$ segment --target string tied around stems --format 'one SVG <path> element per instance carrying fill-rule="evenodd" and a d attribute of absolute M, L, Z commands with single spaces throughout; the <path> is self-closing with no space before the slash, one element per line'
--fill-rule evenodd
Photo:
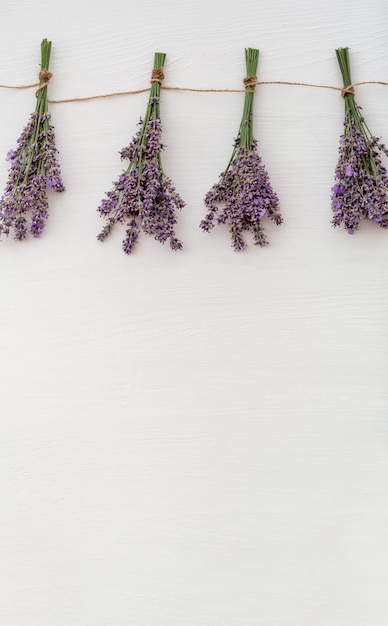
<path fill-rule="evenodd" d="M 257 76 L 251 75 L 252 76 L 247 76 L 243 79 L 243 83 L 245 87 L 246 90 L 249 90 L 254 91 L 255 88 L 257 83 Z"/>
<path fill-rule="evenodd" d="M 53 75 L 48 69 L 44 68 L 43 68 L 39 74 L 39 80 L 44 82 L 39 85 L 37 90 L 36 91 L 36 97 L 38 97 L 39 91 L 48 86 L 49 82 Z"/>
<path fill-rule="evenodd" d="M 150 83 L 157 82 L 160 84 L 163 82 L 164 78 L 163 66 L 158 68 L 153 68 L 151 78 Z"/>
<path fill-rule="evenodd" d="M 355 94 L 354 85 L 350 84 L 351 85 L 344 86 L 341 90 L 341 94 L 342 98 L 345 98 L 346 95 L 349 94 L 354 96 Z"/>

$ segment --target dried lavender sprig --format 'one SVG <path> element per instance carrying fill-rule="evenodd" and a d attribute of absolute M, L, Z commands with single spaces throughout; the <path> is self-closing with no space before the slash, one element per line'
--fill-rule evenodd
<path fill-rule="evenodd" d="M 120 153 L 122 160 L 129 159 L 129 164 L 102 201 L 98 209 L 102 217 L 106 218 L 106 224 L 98 236 L 99 241 L 103 241 L 110 233 L 117 222 L 126 223 L 126 236 L 122 243 L 123 250 L 127 255 L 133 252 L 140 230 L 151 235 L 162 244 L 169 239 L 171 249 L 176 250 L 182 249 L 182 242 L 175 236 L 174 227 L 176 220 L 176 210 L 180 210 L 185 204 L 176 191 L 170 179 L 165 175 L 162 167 L 161 152 L 165 146 L 161 143 L 160 96 L 160 85 L 163 78 L 163 70 L 166 54 L 157 52 L 154 57 L 154 69 L 152 74 L 150 94 L 144 118 L 139 121 L 140 128 L 128 147 L 122 149 Z"/>
<path fill-rule="evenodd" d="M 388 155 L 387 149 L 380 139 L 372 135 L 362 114 L 361 109 L 356 102 L 352 85 L 349 55 L 349 48 L 338 48 L 336 54 L 343 80 L 344 88 L 342 93 L 345 103 L 345 112 L 344 131 L 340 138 L 339 157 L 335 172 L 335 182 L 332 188 L 331 204 L 334 215 L 332 219 L 332 226 L 338 226 L 343 225 L 349 234 L 353 234 L 358 228 L 362 219 L 372 220 L 383 228 L 388 228 L 388 179 L 387 170 L 382 161 L 382 154 Z"/>
<path fill-rule="evenodd" d="M 232 246 L 237 252 L 245 248 L 243 233 L 249 231 L 253 232 L 254 241 L 256 245 L 264 246 L 268 243 L 261 223 L 262 219 L 266 216 L 279 225 L 283 220 L 279 212 L 279 203 L 277 195 L 272 189 L 267 171 L 257 151 L 257 142 L 253 137 L 253 130 L 252 126 L 254 94 L 259 53 L 257 49 L 247 48 L 245 53 L 247 76 L 244 82 L 246 91 L 245 96 L 243 114 L 237 138 L 234 144 L 231 158 L 224 172 L 220 174 L 219 182 L 214 185 L 206 195 L 204 201 L 209 211 L 199 226 L 208 233 L 216 224 L 227 224 L 232 238 Z M 220 213 L 220 205 L 224 207 Z"/>
<path fill-rule="evenodd" d="M 51 51 L 51 42 L 44 38 L 41 44 L 41 71 L 39 75 L 39 85 L 36 95 L 36 103 L 35 112 L 31 114 L 30 119 L 17 142 L 17 148 L 8 152 L 7 157 L 11 164 L 4 193 L 0 201 L 0 234 L 9 235 L 12 228 L 15 240 L 22 240 L 26 238 L 29 232 L 35 237 L 39 237 L 43 232 L 48 215 L 47 187 L 59 192 L 64 191 L 55 143 L 54 129 L 51 123 L 48 111 L 48 103 L 47 86 L 52 75 L 49 71 L 49 67 Z M 30 213 L 30 222 L 26 219 Z"/>

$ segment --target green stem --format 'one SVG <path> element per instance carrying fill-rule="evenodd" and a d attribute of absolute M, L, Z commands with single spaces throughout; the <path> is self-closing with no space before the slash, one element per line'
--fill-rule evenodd
<path fill-rule="evenodd" d="M 34 125 L 34 129 L 31 137 L 29 141 L 29 146 L 35 145 L 38 141 L 43 115 L 48 112 L 48 103 L 47 84 L 37 91 L 35 112 L 37 116 Z M 41 71 L 49 69 L 52 42 L 44 38 L 41 43 Z M 30 168 L 35 156 L 35 150 L 30 149 L 29 152 L 24 175 L 24 182 L 27 182 Z M 45 119 L 43 122 L 43 127 L 47 135 L 49 129 L 49 120 Z M 42 77 L 39 81 L 39 86 L 40 86 L 48 82 L 47 79 Z M 43 164 L 40 159 L 39 166 L 41 172 L 43 169 Z M 16 182 L 19 184 L 20 180 Z"/>
<path fill-rule="evenodd" d="M 366 131 L 365 126 L 361 120 L 361 116 L 355 101 L 354 95 L 350 93 L 346 93 L 344 96 L 345 104 L 345 112 L 349 112 L 354 119 L 357 127 L 367 141 L 369 141 L 369 137 Z M 344 88 L 352 84 L 349 54 L 349 48 L 340 48 L 336 50 L 336 54 L 343 80 Z"/>
<path fill-rule="evenodd" d="M 232 155 L 225 171 L 225 174 L 228 170 L 235 157 L 237 146 L 244 147 L 247 151 L 252 149 L 253 135 L 253 127 L 252 123 L 253 115 L 253 108 L 255 85 L 250 86 L 246 86 L 246 89 L 242 119 L 240 125 L 236 145 L 233 150 Z M 256 76 L 259 56 L 259 49 L 247 48 L 245 50 L 246 70 L 247 76 Z"/>
<path fill-rule="evenodd" d="M 47 40 L 48 39 L 43 39 L 41 45 L 41 71 L 50 69 L 49 68 L 52 42 Z M 48 109 L 48 104 L 47 85 L 39 90 L 37 95 L 36 112 L 42 114 L 47 113 Z M 47 79 L 43 78 L 40 78 L 39 86 L 47 83 Z"/>
<path fill-rule="evenodd" d="M 363 137 L 369 155 L 363 156 L 364 164 L 373 174 L 377 174 L 377 167 L 370 150 L 370 142 L 372 135 L 360 112 L 359 108 L 356 103 L 354 95 L 351 93 L 345 93 L 344 97 L 345 103 L 345 114 L 354 120 L 356 127 Z M 336 49 L 336 54 L 342 76 L 344 88 L 352 84 L 349 53 L 349 48 L 344 48 Z"/>
<path fill-rule="evenodd" d="M 137 166 L 138 170 L 138 182 L 139 186 L 142 173 L 142 156 L 143 150 L 146 145 L 146 134 L 147 126 L 151 118 L 156 119 L 160 119 L 160 98 L 161 84 L 157 81 L 152 81 L 151 85 L 149 98 L 138 141 L 140 148 L 138 160 L 129 164 L 127 171 L 128 172 Z M 165 53 L 156 52 L 154 56 L 154 69 L 163 69 L 166 56 Z M 161 156 L 159 152 L 158 157 L 158 164 L 162 172 Z"/>
<path fill-rule="evenodd" d="M 239 131 L 240 145 L 244 147 L 248 150 L 252 149 L 253 131 L 252 124 L 253 106 L 255 86 L 246 86 L 246 91 L 244 103 L 243 115 Z M 256 76 L 259 56 L 259 50 L 250 48 L 245 50 L 247 76 Z"/>

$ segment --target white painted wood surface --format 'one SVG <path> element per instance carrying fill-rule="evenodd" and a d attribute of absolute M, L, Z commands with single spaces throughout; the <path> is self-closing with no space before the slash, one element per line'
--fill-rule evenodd
<path fill-rule="evenodd" d="M 176 228 L 186 247 L 180 255 L 142 235 L 136 253 L 128 259 L 120 250 L 120 230 L 102 245 L 95 240 L 102 223 L 95 209 L 122 168 L 117 151 L 128 143 L 145 108 L 146 94 L 51 107 L 67 193 L 50 198 L 51 215 L 44 238 L 20 244 L 6 240 L 0 247 L 1 322 L 0 519 L 0 622 L 2 626 L 382 626 L 388 625 L 387 451 L 388 293 L 387 289 L 388 233 L 366 223 L 354 237 L 330 227 L 330 194 L 344 107 L 337 92 L 267 85 L 257 90 L 254 129 L 286 222 L 279 228 L 268 226 L 270 247 L 233 254 L 226 231 L 203 234 L 197 226 L 205 213 L 202 199 L 227 162 L 240 119 L 243 95 L 163 92 L 164 166 L 187 203 Z M 341 85 L 334 48 L 350 46 L 354 81 L 388 79 L 387 6 L 383 0 L 328 0 L 323 4 L 281 0 L 126 2 L 120 0 L 80 3 L 76 0 L 16 0 L 2 5 L 0 83 L 18 84 L 36 80 L 41 38 L 53 39 L 51 99 L 140 88 L 148 83 L 154 51 L 166 51 L 166 85 L 238 88 L 244 75 L 244 47 L 260 47 L 259 76 L 261 80 L 289 80 Z M 5 155 L 14 144 L 33 107 L 33 91 L 0 91 L 0 154 Z M 387 88 L 369 85 L 356 90 L 372 131 L 388 139 Z M 7 164 L 0 159 L 1 185 L 6 182 Z"/>

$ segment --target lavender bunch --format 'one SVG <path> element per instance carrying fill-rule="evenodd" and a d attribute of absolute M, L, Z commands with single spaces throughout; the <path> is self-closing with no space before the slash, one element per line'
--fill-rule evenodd
<path fill-rule="evenodd" d="M 344 86 L 342 92 L 345 102 L 345 112 L 344 131 L 340 138 L 339 157 L 335 172 L 335 183 L 332 189 L 331 204 L 334 215 L 332 219 L 332 226 L 338 226 L 343 225 L 349 234 L 353 234 L 358 228 L 362 218 L 372 220 L 382 228 L 388 228 L 388 178 L 387 171 L 382 162 L 382 154 L 388 155 L 387 149 L 381 140 L 372 135 L 362 115 L 361 108 L 356 103 L 352 86 L 348 48 L 341 48 L 336 50 L 337 59 L 341 70 Z"/>
<path fill-rule="evenodd" d="M 254 92 L 259 54 L 259 50 L 248 48 L 245 52 L 247 76 L 244 80 L 246 90 L 242 120 L 231 158 L 225 171 L 221 173 L 219 182 L 214 185 L 206 195 L 204 202 L 209 210 L 206 216 L 201 222 L 200 227 L 208 233 L 216 224 L 228 224 L 231 236 L 234 251 L 242 251 L 245 247 L 243 232 L 252 231 L 255 245 L 265 246 L 268 242 L 262 226 L 262 219 L 266 216 L 279 225 L 283 221 L 278 208 L 279 200 L 271 186 L 268 174 L 260 156 L 257 151 L 257 142 L 253 137 L 252 125 Z M 219 205 L 224 206 L 219 212 Z"/>
<path fill-rule="evenodd" d="M 7 182 L 4 193 L 0 201 L 0 234 L 8 236 L 12 228 L 15 240 L 24 240 L 29 233 L 38 238 L 43 232 L 48 215 L 47 188 L 60 192 L 64 191 L 55 143 L 54 129 L 51 123 L 48 111 L 47 86 L 52 74 L 48 71 L 51 51 L 51 42 L 44 38 L 41 44 L 41 71 L 39 75 L 40 81 L 36 96 L 37 98 L 35 110 L 17 142 L 17 148 L 8 152 L 7 159 L 11 163 Z M 29 213 L 31 217 L 29 223 L 26 217 Z"/>
<path fill-rule="evenodd" d="M 160 142 L 162 129 L 160 117 L 160 86 L 163 79 L 163 67 L 166 55 L 162 53 L 156 53 L 154 59 L 154 69 L 152 74 L 150 95 L 144 119 L 139 122 L 140 128 L 129 145 L 120 151 L 121 160 L 129 159 L 129 165 L 114 184 L 113 189 L 106 194 L 98 209 L 102 217 L 106 218 L 106 224 L 98 236 L 99 241 L 103 241 L 109 234 L 117 222 L 126 224 L 126 235 L 122 243 L 122 249 L 127 254 L 131 254 L 138 238 L 140 230 L 152 236 L 161 243 L 169 240 L 171 249 L 176 250 L 182 249 L 182 242 L 175 236 L 174 227 L 176 222 L 175 211 L 182 208 L 185 204 L 176 191 L 172 181 L 164 174 L 161 159 L 161 153 L 165 146 Z"/>

